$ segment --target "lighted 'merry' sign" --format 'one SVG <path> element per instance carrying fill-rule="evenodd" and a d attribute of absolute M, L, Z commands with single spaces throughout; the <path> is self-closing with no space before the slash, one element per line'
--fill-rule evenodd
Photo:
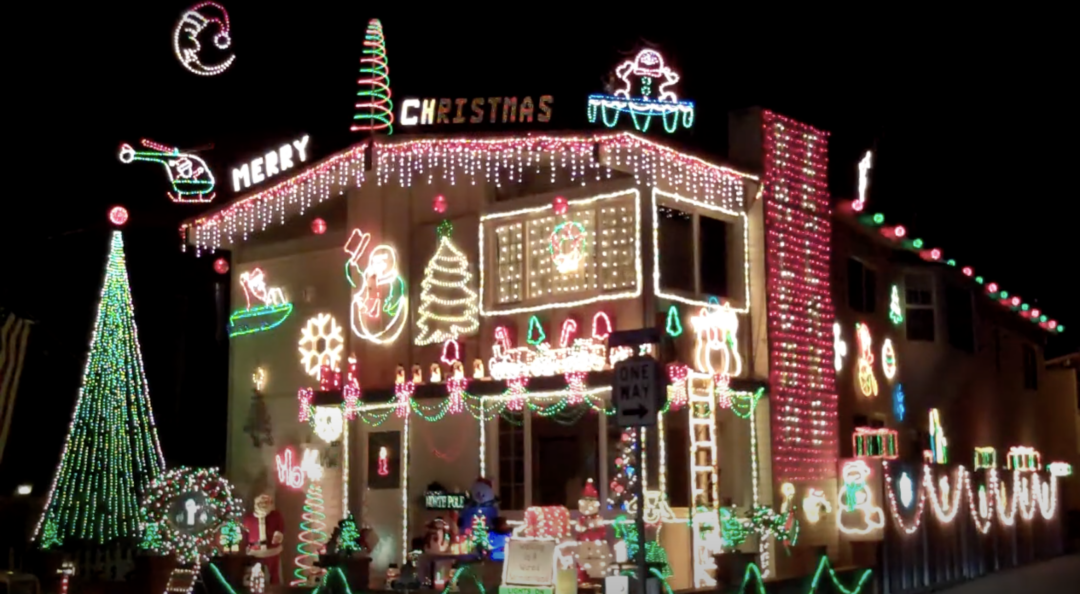
<path fill-rule="evenodd" d="M 427 125 L 521 123 L 546 123 L 551 120 L 553 97 L 549 95 L 541 95 L 535 102 L 531 96 L 518 97 L 428 98 L 421 99 L 413 98 L 406 99 L 402 102 L 398 122 L 404 126 Z"/>
<path fill-rule="evenodd" d="M 292 141 L 253 159 L 249 162 L 232 169 L 233 190 L 237 192 L 251 187 L 292 168 L 298 164 L 308 161 L 307 147 L 309 140 L 309 136 L 305 134 L 302 138 Z"/>

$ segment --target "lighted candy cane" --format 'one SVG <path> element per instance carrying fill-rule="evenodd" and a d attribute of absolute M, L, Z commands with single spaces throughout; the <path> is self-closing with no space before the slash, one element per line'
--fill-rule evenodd
<path fill-rule="evenodd" d="M 463 396 L 469 381 L 465 376 L 463 367 L 460 361 L 460 347 L 456 340 L 450 339 L 444 343 L 441 360 L 452 368 L 451 374 L 446 383 L 449 396 L 447 410 L 451 414 L 460 413 L 464 408 Z"/>
<path fill-rule="evenodd" d="M 298 417 L 300 422 L 308 422 L 309 420 L 312 407 L 311 403 L 313 398 L 313 390 L 310 388 L 301 388 L 298 393 L 299 407 L 299 413 Z"/>
<path fill-rule="evenodd" d="M 683 364 L 674 363 L 667 365 L 668 376 L 671 383 L 671 388 L 669 392 L 669 400 L 673 409 L 677 409 L 688 402 L 688 394 L 687 383 L 690 370 L 689 366 Z"/>
<path fill-rule="evenodd" d="M 860 353 L 857 365 L 857 379 L 861 392 L 868 397 L 876 397 L 878 393 L 878 385 L 873 371 L 874 355 L 872 351 L 872 340 L 868 326 L 859 322 L 856 326 L 857 341 Z"/>
<path fill-rule="evenodd" d="M 410 402 L 415 386 L 414 382 L 405 382 L 405 368 L 399 365 L 397 369 L 395 382 L 396 414 L 399 418 L 403 418 L 408 415 Z"/>
<path fill-rule="evenodd" d="M 349 420 L 353 419 L 359 410 L 359 402 L 362 395 L 356 369 L 356 360 L 355 356 L 350 356 L 348 360 L 349 366 L 347 382 L 343 388 L 344 412 L 345 418 Z"/>

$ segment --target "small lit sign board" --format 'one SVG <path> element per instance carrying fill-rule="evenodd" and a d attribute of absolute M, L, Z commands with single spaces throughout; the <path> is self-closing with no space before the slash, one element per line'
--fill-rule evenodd
<path fill-rule="evenodd" d="M 425 508 L 429 510 L 460 510 L 464 509 L 466 501 L 466 494 L 448 493 L 444 491 L 435 491 L 429 490 L 425 492 Z"/>
<path fill-rule="evenodd" d="M 553 99 L 552 95 L 542 95 L 535 102 L 531 96 L 513 97 L 444 98 L 406 99 L 402 102 L 398 121 L 403 126 L 426 125 L 465 124 L 530 123 L 534 122 L 547 123 L 551 120 Z"/>
<path fill-rule="evenodd" d="M 307 148 L 310 136 L 304 135 L 301 139 L 295 140 L 250 161 L 240 166 L 232 168 L 232 179 L 234 192 L 239 192 L 243 189 L 247 189 L 294 167 L 296 164 L 306 162 L 308 158 Z"/>

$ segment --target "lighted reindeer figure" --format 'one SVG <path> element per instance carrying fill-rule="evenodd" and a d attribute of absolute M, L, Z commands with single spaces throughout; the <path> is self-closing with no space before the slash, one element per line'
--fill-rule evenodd
<path fill-rule="evenodd" d="M 875 398 L 878 394 L 878 384 L 873 369 L 874 358 L 872 343 L 872 338 L 867 324 L 858 323 L 856 327 L 856 331 L 859 354 L 857 365 L 857 379 L 859 387 L 864 396 Z"/>
<path fill-rule="evenodd" d="M 712 376 L 718 375 L 739 376 L 742 370 L 742 361 L 739 352 L 737 337 L 738 331 L 738 314 L 726 303 L 720 305 L 713 301 L 710 305 L 702 308 L 699 315 L 691 317 L 691 323 L 696 334 L 695 357 L 697 371 Z M 715 368 L 712 361 L 714 352 L 720 352 L 722 364 L 719 369 Z"/>
<path fill-rule="evenodd" d="M 164 166 L 175 194 L 167 192 L 167 196 L 175 203 L 204 203 L 212 201 L 216 195 L 214 176 L 204 160 L 194 155 L 180 152 L 179 148 L 165 146 L 143 138 L 140 143 L 149 150 L 137 151 L 127 143 L 121 145 L 119 155 L 120 162 L 127 164 L 136 161 L 157 163 Z"/>
<path fill-rule="evenodd" d="M 253 270 L 240 274 L 240 283 L 244 291 L 248 309 L 251 309 L 253 298 L 261 301 L 264 306 L 278 306 L 286 304 L 282 291 L 279 287 L 267 287 L 265 281 L 265 273 L 259 268 L 254 268 Z"/>

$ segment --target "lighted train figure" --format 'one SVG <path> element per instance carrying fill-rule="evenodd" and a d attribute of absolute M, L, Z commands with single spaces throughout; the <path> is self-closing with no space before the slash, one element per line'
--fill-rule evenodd
<path fill-rule="evenodd" d="M 215 189 L 215 178 L 204 160 L 192 154 L 181 153 L 179 149 L 162 145 L 143 138 L 140 143 L 149 150 L 136 151 L 131 145 L 125 143 L 120 146 L 119 158 L 122 163 L 127 164 L 137 161 L 156 163 L 164 166 L 174 192 L 167 192 L 168 197 L 175 203 L 204 203 L 212 201 L 216 195 Z"/>

